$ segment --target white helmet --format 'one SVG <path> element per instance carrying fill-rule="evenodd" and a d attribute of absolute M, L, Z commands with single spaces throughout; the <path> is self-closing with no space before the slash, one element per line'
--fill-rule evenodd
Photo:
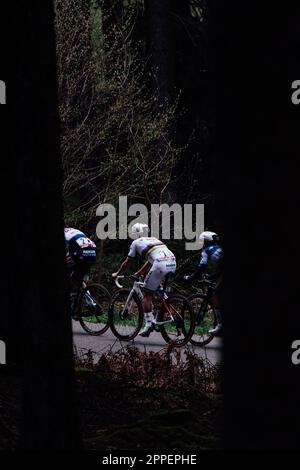
<path fill-rule="evenodd" d="M 136 235 L 139 237 L 143 236 L 144 235 L 149 232 L 149 228 L 147 224 L 140 223 L 136 223 L 131 227 L 131 231 L 132 235 Z"/>
<path fill-rule="evenodd" d="M 218 236 L 215 232 L 209 231 L 205 231 L 200 234 L 199 239 L 200 242 L 205 243 L 215 242 L 219 241 L 219 237 Z"/>

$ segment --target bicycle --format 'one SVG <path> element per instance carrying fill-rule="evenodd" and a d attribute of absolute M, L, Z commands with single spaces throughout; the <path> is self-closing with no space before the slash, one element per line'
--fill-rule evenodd
<path fill-rule="evenodd" d="M 91 335 L 96 336 L 102 335 L 109 329 L 108 316 L 109 307 L 111 300 L 111 296 L 104 286 L 93 282 L 89 282 L 88 276 L 85 276 L 78 288 L 77 287 L 75 292 L 71 292 L 71 313 L 73 320 L 78 321 L 84 330 Z"/>
<path fill-rule="evenodd" d="M 163 287 L 156 291 L 156 297 L 159 301 L 160 307 L 154 309 L 154 327 L 155 331 L 160 332 L 164 340 L 168 343 L 173 343 L 177 346 L 180 347 L 188 343 L 192 337 L 195 325 L 195 320 L 193 310 L 187 298 L 179 294 L 167 295 L 167 279 L 166 277 Z M 114 296 L 111 303 L 109 311 L 109 324 L 112 332 L 119 340 L 126 341 L 133 340 L 138 334 L 142 327 L 144 318 L 143 305 L 143 295 L 142 290 L 144 283 L 140 278 L 138 279 L 133 276 L 128 276 L 135 281 L 131 289 L 124 288 L 119 282 L 119 278 L 124 278 L 124 276 L 118 276 L 114 282 L 119 289 Z"/>
<path fill-rule="evenodd" d="M 210 343 L 216 335 L 209 333 L 209 331 L 215 327 L 217 323 L 214 309 L 211 304 L 211 300 L 215 289 L 215 282 L 205 278 L 202 278 L 199 282 L 201 291 L 188 297 L 188 299 L 193 308 L 195 315 L 195 329 L 190 341 L 194 346 L 204 346 Z"/>

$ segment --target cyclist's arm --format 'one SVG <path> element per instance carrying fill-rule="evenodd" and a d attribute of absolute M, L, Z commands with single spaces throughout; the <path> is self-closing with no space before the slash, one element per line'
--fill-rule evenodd
<path fill-rule="evenodd" d="M 135 276 L 139 277 L 139 276 L 143 275 L 143 276 L 148 273 L 152 265 L 151 264 L 149 261 L 146 261 L 142 267 L 135 273 Z"/>
<path fill-rule="evenodd" d="M 185 280 L 188 281 L 193 281 L 198 279 L 201 278 L 205 270 L 205 268 L 206 267 L 199 265 L 198 269 L 193 273 L 190 275 L 185 276 Z"/>
<path fill-rule="evenodd" d="M 208 258 L 207 254 L 205 250 L 203 250 L 201 254 L 200 262 L 198 267 L 196 271 L 190 275 L 189 276 L 185 276 L 185 280 L 188 281 L 193 281 L 198 279 L 201 278 L 205 271 L 207 266 Z"/>
<path fill-rule="evenodd" d="M 118 271 L 112 274 L 112 277 L 116 277 L 120 275 L 124 272 L 126 271 L 126 270 L 132 262 L 132 258 L 128 257 L 127 257 L 124 262 L 120 266 Z"/>

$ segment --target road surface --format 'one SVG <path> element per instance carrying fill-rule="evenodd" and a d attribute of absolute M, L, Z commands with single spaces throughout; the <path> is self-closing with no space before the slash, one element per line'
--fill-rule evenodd
<path fill-rule="evenodd" d="M 78 322 L 73 321 L 73 335 L 74 345 L 79 354 L 86 353 L 89 349 L 95 353 L 95 358 L 108 351 L 117 351 L 123 347 L 125 347 L 129 344 L 133 344 L 137 347 L 142 350 L 158 352 L 167 347 L 166 344 L 159 332 L 153 332 L 148 338 L 144 338 L 137 336 L 133 342 L 121 342 L 115 338 L 111 331 L 109 330 L 104 334 L 100 336 L 90 336 L 83 330 Z M 188 346 L 193 349 L 196 354 L 208 359 L 211 363 L 216 364 L 222 360 L 222 338 L 216 338 L 204 348 L 195 347 L 191 345 Z"/>

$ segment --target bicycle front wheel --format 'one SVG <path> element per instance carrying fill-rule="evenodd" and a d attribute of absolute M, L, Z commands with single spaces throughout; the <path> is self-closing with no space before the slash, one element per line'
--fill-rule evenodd
<path fill-rule="evenodd" d="M 112 300 L 109 311 L 109 324 L 112 332 L 120 341 L 129 341 L 134 339 L 141 329 L 143 322 L 143 306 L 138 296 L 134 293 L 130 296 L 130 289 L 120 289 L 115 295 Z"/>
<path fill-rule="evenodd" d="M 160 331 L 162 336 L 167 343 L 174 343 L 174 346 L 181 347 L 188 343 L 193 335 L 195 324 L 195 320 L 192 307 L 186 297 L 178 294 L 171 295 L 164 303 L 157 320 L 159 322 L 166 322 L 160 326 Z"/>
<path fill-rule="evenodd" d="M 193 308 L 195 316 L 195 328 L 194 333 L 190 341 L 194 346 L 204 346 L 211 342 L 214 337 L 214 335 L 208 332 L 216 326 L 215 313 L 213 307 L 209 303 L 205 295 L 199 294 L 195 294 L 189 297 L 189 301 Z"/>
<path fill-rule="evenodd" d="M 91 335 L 97 336 L 106 332 L 109 328 L 108 319 L 108 315 L 111 297 L 108 291 L 102 286 L 96 283 L 91 283 L 81 291 L 78 302 L 78 317 L 80 324 L 85 331 Z"/>

